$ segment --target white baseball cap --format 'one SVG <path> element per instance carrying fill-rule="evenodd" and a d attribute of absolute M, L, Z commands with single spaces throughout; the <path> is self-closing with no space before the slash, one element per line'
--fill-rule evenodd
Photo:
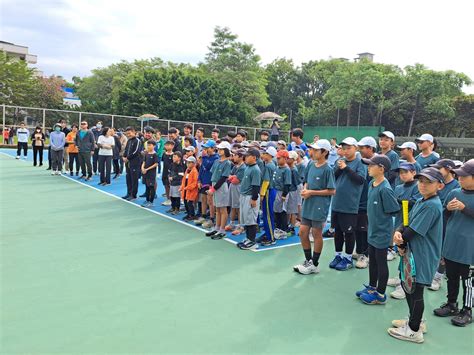
<path fill-rule="evenodd" d="M 184 150 L 191 151 L 195 152 L 193 151 L 195 151 L 195 147 L 193 146 L 187 146 L 189 147 L 185 147 Z"/>
<path fill-rule="evenodd" d="M 434 139 L 432 135 L 430 134 L 423 134 L 415 140 L 418 142 L 419 141 L 428 141 L 432 143 L 433 143 Z"/>
<path fill-rule="evenodd" d="M 192 156 L 189 157 L 184 160 L 187 162 L 191 162 L 196 163 L 196 158 Z"/>
<path fill-rule="evenodd" d="M 298 153 L 294 151 L 289 151 L 289 159 L 291 159 L 296 160 L 298 157 Z"/>
<path fill-rule="evenodd" d="M 395 135 L 390 131 L 385 131 L 383 132 L 378 135 L 379 137 L 383 137 L 384 136 L 389 138 L 393 140 L 394 142 L 395 140 Z"/>
<path fill-rule="evenodd" d="M 271 146 L 267 148 L 264 151 L 264 153 L 271 155 L 273 157 L 275 157 L 277 154 L 277 150 L 273 147 Z"/>
<path fill-rule="evenodd" d="M 230 143 L 226 141 L 223 141 L 217 145 L 217 149 L 229 149 L 230 152 L 231 149 L 231 145 Z"/>
<path fill-rule="evenodd" d="M 417 147 L 415 143 L 413 142 L 404 142 L 402 145 L 396 146 L 400 149 L 405 149 L 407 148 L 415 150 L 413 151 L 417 150 Z"/>
<path fill-rule="evenodd" d="M 329 141 L 325 139 L 321 139 L 316 142 L 308 145 L 310 146 L 308 147 L 315 149 L 323 149 L 327 151 L 330 151 L 332 147 Z"/>
<path fill-rule="evenodd" d="M 355 138 L 351 137 L 347 137 L 341 142 L 341 146 L 343 144 L 354 146 L 358 146 L 358 142 Z"/>
<path fill-rule="evenodd" d="M 373 137 L 369 136 L 365 136 L 367 137 L 363 137 L 357 144 L 359 146 L 368 146 L 376 149 L 377 148 L 377 144 L 376 140 Z"/>

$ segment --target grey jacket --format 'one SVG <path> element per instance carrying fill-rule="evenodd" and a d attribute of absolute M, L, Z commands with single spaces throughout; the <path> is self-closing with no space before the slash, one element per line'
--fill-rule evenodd
<path fill-rule="evenodd" d="M 81 131 L 77 132 L 75 139 L 75 143 L 78 148 L 79 152 L 89 152 L 94 151 L 95 147 L 95 138 L 93 134 L 89 129 L 86 134 L 81 140 L 80 136 L 80 132 Z"/>

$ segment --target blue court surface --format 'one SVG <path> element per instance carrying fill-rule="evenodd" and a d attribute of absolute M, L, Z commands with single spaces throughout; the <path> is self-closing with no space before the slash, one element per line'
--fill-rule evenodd
<path fill-rule="evenodd" d="M 94 175 L 90 181 L 79 180 L 76 176 L 72 177 L 68 175 L 64 174 L 62 176 L 80 184 L 87 186 L 100 192 L 116 198 L 124 202 L 141 208 L 141 204 L 146 200 L 143 198 L 139 198 L 135 201 L 129 202 L 120 198 L 127 193 L 125 173 L 116 179 L 111 181 L 111 185 L 105 187 L 98 185 L 100 176 Z M 170 206 L 162 206 L 162 202 L 166 199 L 161 196 L 164 192 L 164 187 L 158 178 L 158 189 L 157 194 L 158 198 L 154 202 L 154 207 L 145 209 L 164 217 L 186 225 L 203 233 L 209 231 L 204 228 L 182 220 L 185 214 L 184 211 L 176 216 L 166 213 Z M 300 244 L 298 234 L 297 236 L 298 229 L 296 229 L 296 234 L 285 239 L 281 240 L 277 240 L 275 245 L 269 246 L 260 246 L 255 252 L 265 251 L 269 250 L 298 245 Z M 238 236 L 234 236 L 228 231 L 227 236 L 224 240 L 233 244 L 240 242 L 245 238 L 244 233 Z M 31 167 L 35 169 L 44 169 L 45 175 L 51 172 L 45 170 L 48 165 L 47 152 L 44 152 L 43 167 Z M 12 157 L 16 157 L 16 149 L 6 149 L 2 148 L 0 153 L 6 154 Z M 32 163 L 33 159 L 33 152 L 29 148 L 26 161 L 22 156 L 21 161 L 24 163 Z M 145 186 L 140 183 L 138 193 L 139 195 L 145 192 Z M 328 223 L 325 227 L 328 228 Z"/>

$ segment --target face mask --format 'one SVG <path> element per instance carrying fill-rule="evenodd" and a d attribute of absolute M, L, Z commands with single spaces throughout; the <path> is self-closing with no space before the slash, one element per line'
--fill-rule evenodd
<path fill-rule="evenodd" d="M 101 130 L 102 126 L 101 124 L 97 124 L 96 126 L 99 130 L 100 128 Z"/>
<path fill-rule="evenodd" d="M 59 132 L 61 129 L 60 127 L 55 127 L 55 131 Z"/>
<path fill-rule="evenodd" d="M 35 131 L 39 133 L 41 131 L 38 129 Z"/>

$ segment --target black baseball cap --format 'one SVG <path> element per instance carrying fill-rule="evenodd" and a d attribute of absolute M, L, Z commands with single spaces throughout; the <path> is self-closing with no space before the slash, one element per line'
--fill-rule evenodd
<path fill-rule="evenodd" d="M 175 142 L 171 140 L 169 140 L 165 142 L 165 145 L 173 145 L 174 147 L 175 143 Z"/>
<path fill-rule="evenodd" d="M 454 169 L 456 166 L 455 162 L 449 159 L 442 159 L 431 165 L 430 166 L 438 169 L 443 168 L 450 170 Z"/>
<path fill-rule="evenodd" d="M 147 125 L 144 129 L 144 132 L 155 133 L 155 131 L 152 127 L 148 126 Z"/>
<path fill-rule="evenodd" d="M 150 145 L 156 146 L 156 141 L 152 140 L 149 140 L 145 142 L 148 144 L 152 144 Z"/>
<path fill-rule="evenodd" d="M 466 162 L 459 168 L 455 169 L 453 169 L 453 172 L 458 176 L 467 176 L 474 175 L 474 159 L 471 159 Z"/>
<path fill-rule="evenodd" d="M 245 152 L 244 157 L 247 156 L 255 156 L 257 159 L 260 158 L 260 154 L 259 150 L 258 150 L 254 148 L 251 148 L 249 149 Z"/>
<path fill-rule="evenodd" d="M 424 177 L 428 179 L 433 182 L 439 182 L 444 184 L 444 179 L 440 171 L 437 169 L 433 167 L 427 167 L 419 172 L 419 173 L 415 175 L 415 179 L 419 179 L 420 177 Z"/>
<path fill-rule="evenodd" d="M 401 170 L 414 171 L 416 170 L 415 165 L 412 163 L 407 162 L 403 162 L 402 164 L 401 162 L 399 168 L 398 168 L 394 170 L 399 172 Z"/>
<path fill-rule="evenodd" d="M 384 155 L 376 154 L 370 159 L 362 158 L 362 162 L 367 165 L 374 165 L 381 166 L 383 167 L 385 171 L 389 171 L 391 167 L 391 162 L 389 158 Z"/>

